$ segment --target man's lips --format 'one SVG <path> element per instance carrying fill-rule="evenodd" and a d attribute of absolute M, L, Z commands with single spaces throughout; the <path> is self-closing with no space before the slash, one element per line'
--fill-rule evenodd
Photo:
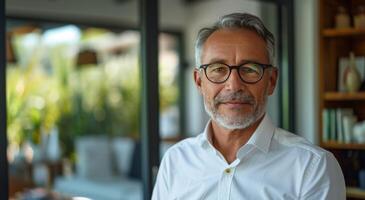
<path fill-rule="evenodd" d="M 225 102 L 221 102 L 222 105 L 233 108 L 237 108 L 245 106 L 250 106 L 253 104 L 250 102 L 234 101 L 229 101 Z"/>
<path fill-rule="evenodd" d="M 224 102 L 220 102 L 223 104 L 238 104 L 236 105 L 243 104 L 253 104 L 251 102 L 247 102 L 237 101 L 228 101 Z"/>

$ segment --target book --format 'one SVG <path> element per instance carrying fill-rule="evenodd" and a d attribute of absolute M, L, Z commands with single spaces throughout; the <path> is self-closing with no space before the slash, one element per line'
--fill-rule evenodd
<path fill-rule="evenodd" d="M 350 116 L 344 116 L 343 119 L 343 124 L 345 137 L 347 137 L 345 141 L 346 143 L 350 143 L 350 142 L 354 141 L 353 132 L 354 123 L 355 125 L 357 118 L 356 120 L 356 116 L 352 115 Z"/>
<path fill-rule="evenodd" d="M 336 120 L 337 142 L 341 143 L 345 142 L 344 135 L 342 119 L 342 115 L 343 109 L 339 108 L 340 109 L 336 109 Z"/>
<path fill-rule="evenodd" d="M 336 121 L 336 109 L 330 109 L 330 140 L 333 141 L 337 141 L 337 137 L 339 136 L 337 136 Z"/>
<path fill-rule="evenodd" d="M 353 124 L 352 122 L 354 117 L 354 113 L 353 109 L 349 108 L 342 108 L 341 115 L 342 115 L 341 118 L 342 129 L 344 142 L 347 143 L 351 143 L 353 140 L 353 131 L 352 133 Z M 356 122 L 356 118 L 355 116 L 355 120 Z"/>
<path fill-rule="evenodd" d="M 329 117 L 329 111 L 328 109 L 324 109 L 322 112 L 322 119 L 323 123 L 322 130 L 322 141 L 324 142 L 328 142 L 330 139 L 330 126 L 329 122 L 330 124 Z"/>

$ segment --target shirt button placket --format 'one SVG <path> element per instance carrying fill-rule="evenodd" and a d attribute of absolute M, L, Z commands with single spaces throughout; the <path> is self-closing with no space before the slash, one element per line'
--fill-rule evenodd
<path fill-rule="evenodd" d="M 229 200 L 230 198 L 230 192 L 232 180 L 234 169 L 230 168 L 226 168 L 223 172 L 221 179 L 219 194 L 219 200 Z"/>

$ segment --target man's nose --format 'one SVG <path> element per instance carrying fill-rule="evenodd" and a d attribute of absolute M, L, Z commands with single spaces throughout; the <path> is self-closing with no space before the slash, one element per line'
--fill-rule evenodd
<path fill-rule="evenodd" d="M 242 89 L 242 87 L 245 87 L 245 84 L 241 79 L 238 74 L 237 69 L 233 69 L 229 77 L 225 83 L 225 87 L 230 90 L 235 91 Z"/>

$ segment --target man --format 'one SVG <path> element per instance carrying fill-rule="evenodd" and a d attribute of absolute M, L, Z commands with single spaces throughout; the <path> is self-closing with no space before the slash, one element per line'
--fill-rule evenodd
<path fill-rule="evenodd" d="M 184 140 L 172 147 L 166 152 L 160 167 L 152 199 L 157 200 L 184 199 L 195 200 L 205 199 L 258 200 L 265 199 L 269 200 L 274 199 L 332 200 L 345 199 L 345 188 L 344 179 L 340 167 L 332 154 L 311 144 L 300 137 L 274 126 L 266 112 L 267 97 L 273 93 L 277 83 L 278 69 L 273 66 L 274 44 L 274 37 L 264 26 L 260 19 L 250 14 L 234 13 L 222 17 L 213 27 L 203 29 L 199 32 L 195 47 L 197 67 L 194 72 L 194 79 L 197 87 L 204 99 L 205 108 L 211 119 L 208 123 L 203 133 L 194 138 Z"/>

